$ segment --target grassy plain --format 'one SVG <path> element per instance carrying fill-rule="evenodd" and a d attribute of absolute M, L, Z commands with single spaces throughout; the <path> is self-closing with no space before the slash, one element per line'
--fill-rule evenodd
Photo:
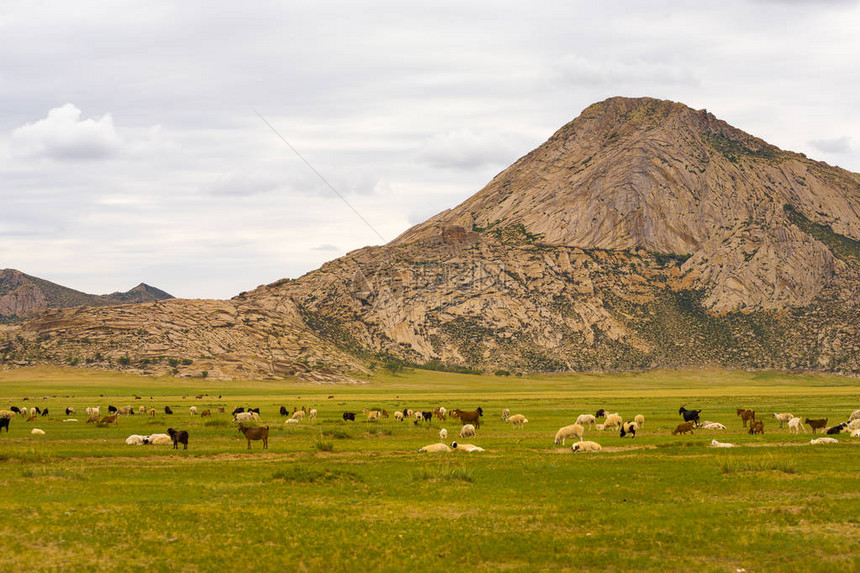
<path fill-rule="evenodd" d="M 0 565 L 31 570 L 95 570 L 208 571 L 239 567 L 245 570 L 434 570 L 769 571 L 856 571 L 860 566 L 860 441 L 843 434 L 836 446 L 808 446 L 810 434 L 794 436 L 768 416 L 774 411 L 841 421 L 860 406 L 860 380 L 835 376 L 755 373 L 722 370 L 507 378 L 418 371 L 397 376 L 379 375 L 361 386 L 327 386 L 284 381 L 235 382 L 139 377 L 78 369 L 21 369 L 0 373 L 0 408 L 38 405 L 51 413 L 30 424 L 18 416 L 0 437 L 0 502 L 6 511 L 0 526 Z M 344 422 L 340 413 L 368 408 L 429 409 L 436 405 L 486 411 L 477 437 L 466 440 L 488 450 L 479 454 L 417 454 L 418 447 L 436 442 L 442 426 L 454 440 L 460 424 L 452 420 L 417 425 L 393 420 Z M 643 413 L 647 423 L 635 439 L 622 439 L 614 432 L 588 432 L 586 436 L 605 446 L 600 454 L 575 454 L 552 443 L 557 428 L 603 406 L 628 418 Z M 251 452 L 226 413 L 206 419 L 188 414 L 191 405 L 199 409 L 257 405 L 272 432 L 268 451 L 255 441 Z M 122 417 L 117 428 L 85 425 L 85 406 L 154 406 L 159 415 Z M 727 425 L 726 432 L 697 431 L 694 436 L 671 436 L 681 404 L 704 409 L 702 418 Z M 190 431 L 189 451 L 175 451 L 169 446 L 127 446 L 127 435 L 165 432 L 168 426 Z M 765 435 L 746 435 L 734 408 L 744 406 L 765 414 Z M 279 405 L 317 407 L 319 420 L 285 427 Z M 530 419 L 524 430 L 515 430 L 498 419 L 504 406 Z M 705 447 L 714 437 L 743 447 L 716 450 Z M 65 406 L 76 407 L 78 422 L 63 422 Z M 45 436 L 30 435 L 33 426 L 45 430 Z M 163 406 L 170 405 L 175 415 L 164 415 Z"/>

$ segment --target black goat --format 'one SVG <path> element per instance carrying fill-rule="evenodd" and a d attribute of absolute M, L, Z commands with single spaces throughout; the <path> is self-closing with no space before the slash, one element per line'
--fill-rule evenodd
<path fill-rule="evenodd" d="M 282 405 L 279 412 L 281 416 L 288 416 L 290 415 L 288 409 L 284 406 Z"/>
<path fill-rule="evenodd" d="M 181 443 L 184 445 L 184 449 L 187 450 L 188 448 L 188 442 L 189 436 L 188 432 L 183 430 L 181 431 L 174 430 L 173 428 L 168 428 L 167 433 L 171 438 L 173 442 L 173 449 L 178 449 L 178 444 Z"/>
<path fill-rule="evenodd" d="M 43 414 L 42 413 L 41 409 L 37 406 L 35 408 L 37 414 L 39 415 Z"/>
<path fill-rule="evenodd" d="M 65 413 L 67 416 L 71 414 L 74 414 L 75 412 L 74 408 L 68 407 L 65 408 Z"/>
<path fill-rule="evenodd" d="M 109 414 L 115 413 L 117 412 L 117 408 L 109 404 L 108 409 Z"/>
<path fill-rule="evenodd" d="M 602 408 L 596 411 L 594 416 L 596 417 L 594 418 L 601 418 L 605 417 L 606 413 L 606 411 Z"/>
<path fill-rule="evenodd" d="M 42 410 L 41 415 L 42 416 L 44 417 L 49 415 L 49 411 L 48 408 L 44 408 L 46 409 Z"/>
<path fill-rule="evenodd" d="M 844 422 L 840 424 L 827 429 L 825 433 L 829 435 L 833 435 L 838 434 L 848 426 L 848 422 Z"/>
<path fill-rule="evenodd" d="M 344 412 L 343 415 L 343 420 L 346 421 L 355 421 L 355 413 L 351 412 Z"/>
<path fill-rule="evenodd" d="M 235 416 L 236 414 L 241 413 L 245 411 L 244 407 L 236 407 L 232 412 L 232 416 L 236 417 Z"/>
<path fill-rule="evenodd" d="M 259 415 L 260 415 L 260 409 L 258 408 L 248 408 L 247 412 L 253 412 Z"/>
<path fill-rule="evenodd" d="M 10 420 L 9 418 L 0 418 L 0 430 L 5 427 L 7 433 L 9 432 Z"/>
<path fill-rule="evenodd" d="M 699 414 L 704 410 L 688 410 L 682 405 L 679 409 L 679 415 L 682 415 L 685 422 L 694 422 L 696 426 L 698 426 L 699 420 Z"/>
<path fill-rule="evenodd" d="M 423 420 L 423 421 L 428 422 L 432 421 L 433 413 L 432 411 L 422 411 L 421 413 Z"/>
<path fill-rule="evenodd" d="M 169 406 L 165 406 L 164 410 L 165 414 L 170 415 L 174 414 L 173 413 L 173 412 Z"/>

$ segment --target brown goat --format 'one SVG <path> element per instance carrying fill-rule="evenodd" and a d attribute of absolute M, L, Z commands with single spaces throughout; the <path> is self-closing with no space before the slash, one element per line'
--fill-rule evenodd
<path fill-rule="evenodd" d="M 815 433 L 816 429 L 821 429 L 825 428 L 828 420 L 828 418 L 822 419 L 812 419 L 806 418 L 805 423 L 809 425 L 812 429 L 813 433 Z"/>
<path fill-rule="evenodd" d="M 97 414 L 93 414 L 88 417 L 86 424 L 92 423 L 97 423 L 99 420 L 99 415 Z"/>
<path fill-rule="evenodd" d="M 690 421 L 679 424 L 672 432 L 672 435 L 682 434 L 682 435 L 688 432 L 693 433 L 694 421 Z"/>
<path fill-rule="evenodd" d="M 263 427 L 246 427 L 240 422 L 237 429 L 243 433 L 247 441 L 247 449 L 251 449 L 251 440 L 263 440 L 263 449 L 268 449 L 268 444 L 269 426 Z"/>
<path fill-rule="evenodd" d="M 480 426 L 480 416 L 482 415 L 482 411 L 479 407 L 477 410 L 468 412 L 455 409 L 451 412 L 451 417 L 459 418 L 462 424 L 473 424 L 477 430 Z"/>
<path fill-rule="evenodd" d="M 99 425 L 112 424 L 118 425 L 117 419 L 119 415 L 115 414 L 105 416 L 100 420 L 98 422 Z"/>
<path fill-rule="evenodd" d="M 209 409 L 204 409 L 200 414 L 201 417 L 211 417 L 211 410 Z"/>
<path fill-rule="evenodd" d="M 757 420 L 750 421 L 749 434 L 764 434 L 764 426 L 763 421 Z"/>
<path fill-rule="evenodd" d="M 755 420 L 755 411 L 750 409 L 745 409 L 737 408 L 737 415 L 741 417 L 743 423 L 743 427 L 747 427 L 747 422 L 750 421 Z"/>

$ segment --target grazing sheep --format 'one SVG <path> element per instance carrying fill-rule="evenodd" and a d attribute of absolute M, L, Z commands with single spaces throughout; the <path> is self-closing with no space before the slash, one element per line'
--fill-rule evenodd
<path fill-rule="evenodd" d="M 251 440 L 262 440 L 263 444 L 263 449 L 268 449 L 269 426 L 261 427 L 252 427 L 254 428 L 245 427 L 242 423 L 238 423 L 238 430 L 243 433 L 247 441 L 247 449 L 251 450 Z"/>
<path fill-rule="evenodd" d="M 98 425 L 104 425 L 111 424 L 118 425 L 118 414 L 114 414 L 105 416 L 98 421 Z"/>
<path fill-rule="evenodd" d="M 45 435 L 45 432 L 42 430 L 38 428 L 34 428 L 31 430 L 31 434 L 40 435 Z"/>
<path fill-rule="evenodd" d="M 299 420 L 294 418 L 290 418 L 285 421 L 285 424 L 298 424 L 299 422 Z"/>
<path fill-rule="evenodd" d="M 728 428 L 722 424 L 714 422 L 707 422 L 707 421 L 700 424 L 699 428 L 706 430 L 725 430 Z"/>
<path fill-rule="evenodd" d="M 2 417 L 4 418 L 0 418 L 0 429 L 1 431 L 4 427 L 6 429 L 7 433 L 9 432 L 9 428 L 11 420 L 8 418 Z"/>
<path fill-rule="evenodd" d="M 757 434 L 764 434 L 764 426 L 763 421 L 759 420 L 751 421 L 748 433 L 752 435 Z"/>
<path fill-rule="evenodd" d="M 198 410 L 196 406 L 192 406 L 189 408 L 190 414 L 191 416 L 197 415 L 198 411 Z"/>
<path fill-rule="evenodd" d="M 509 417 L 508 422 L 512 424 L 513 428 L 523 429 L 525 423 L 528 423 L 528 419 L 524 415 L 520 414 L 516 414 Z"/>
<path fill-rule="evenodd" d="M 605 428 L 604 424 L 598 423 L 596 424 L 595 425 L 595 430 L 598 431 L 604 431 L 605 429 Z"/>
<path fill-rule="evenodd" d="M 201 418 L 204 417 L 211 417 L 211 410 L 209 409 L 203 409 L 200 414 Z"/>
<path fill-rule="evenodd" d="M 144 441 L 145 444 L 160 445 L 168 445 L 172 443 L 171 437 L 167 434 L 153 434 L 146 437 Z"/>
<path fill-rule="evenodd" d="M 637 414 L 634 418 L 634 422 L 637 424 L 638 428 L 640 428 L 644 427 L 645 417 L 641 414 Z"/>
<path fill-rule="evenodd" d="M 834 438 L 824 437 L 819 438 L 810 440 L 811 445 L 834 444 L 838 443 L 838 440 Z"/>
<path fill-rule="evenodd" d="M 403 412 L 399 411 L 395 411 L 397 412 L 394 412 L 394 417 L 396 421 L 403 421 L 404 417 L 404 416 Z"/>
<path fill-rule="evenodd" d="M 432 422 L 433 412 L 434 411 L 422 411 L 421 413 L 421 417 L 422 417 L 424 422 Z"/>
<path fill-rule="evenodd" d="M 343 412 L 343 421 L 355 421 L 355 413 L 351 412 Z"/>
<path fill-rule="evenodd" d="M 623 419 L 619 414 L 615 413 L 606 416 L 604 423 L 604 429 L 608 429 L 617 427 L 621 427 L 623 423 Z"/>
<path fill-rule="evenodd" d="M 828 418 L 822 419 L 811 419 L 807 418 L 803 421 L 811 428 L 813 433 L 815 434 L 817 429 L 825 428 L 828 420 Z"/>
<path fill-rule="evenodd" d="M 456 442 L 452 442 L 451 447 L 454 451 L 471 452 L 481 452 L 485 451 L 484 449 L 475 445 L 471 444 L 459 444 Z"/>
<path fill-rule="evenodd" d="M 188 448 L 188 442 L 189 436 L 188 432 L 184 430 L 178 431 L 172 428 L 168 428 L 167 432 L 171 439 L 173 443 L 173 449 L 178 449 L 178 444 L 181 443 L 184 445 L 184 449 L 187 450 Z"/>
<path fill-rule="evenodd" d="M 147 410 L 145 406 L 144 405 L 140 405 L 138 409 L 138 414 L 141 415 L 145 415 L 147 414 Z"/>
<path fill-rule="evenodd" d="M 560 428 L 556 433 L 554 443 L 556 445 L 565 445 L 567 439 L 573 439 L 575 436 L 578 440 L 582 440 L 584 429 L 582 425 L 577 423 Z"/>
<path fill-rule="evenodd" d="M 291 420 L 292 419 L 294 419 L 299 421 L 303 421 L 305 416 L 305 412 L 299 410 L 292 414 Z"/>
<path fill-rule="evenodd" d="M 725 443 L 719 442 L 715 439 L 713 439 L 709 446 L 710 447 L 721 448 L 726 448 L 737 447 L 733 444 L 729 443 Z"/>
<path fill-rule="evenodd" d="M 447 430 L 444 428 L 439 431 L 440 441 L 445 442 L 443 441 L 447 440 L 448 434 Z"/>
<path fill-rule="evenodd" d="M 10 410 L 0 410 L 0 418 L 5 419 L 13 419 L 16 415 L 16 413 Z"/>
<path fill-rule="evenodd" d="M 591 426 L 595 424 L 596 420 L 595 416 L 588 414 L 581 414 L 576 419 L 575 423 L 583 426 Z"/>
<path fill-rule="evenodd" d="M 849 418 L 849 422 L 852 421 L 860 419 L 860 409 L 853 411 Z"/>
<path fill-rule="evenodd" d="M 638 424 L 634 421 L 632 422 L 627 422 L 622 424 L 620 431 L 620 437 L 623 438 L 628 435 L 634 439 L 638 428 Z"/>
<path fill-rule="evenodd" d="M 414 421 L 416 424 L 420 421 L 422 420 L 423 416 L 422 412 L 420 411 L 414 411 L 413 414 Z"/>
<path fill-rule="evenodd" d="M 156 416 L 156 412 L 155 408 L 151 408 L 149 411 L 149 415 L 152 417 Z"/>
<path fill-rule="evenodd" d="M 795 417 L 788 421 L 788 427 L 791 432 L 797 434 L 802 430 L 805 434 L 806 429 L 803 425 L 801 418 Z"/>
<path fill-rule="evenodd" d="M 782 428 L 784 423 L 788 422 L 795 417 L 790 413 L 773 413 L 772 416 L 779 421 L 779 427 Z"/>
<path fill-rule="evenodd" d="M 693 421 L 689 421 L 680 424 L 672 431 L 672 435 L 682 434 L 682 435 L 688 432 L 692 434 L 694 425 Z"/>
<path fill-rule="evenodd" d="M 363 411 L 367 419 L 367 421 L 378 421 L 380 418 L 381 413 L 377 410 L 369 411 L 365 409 Z"/>
<path fill-rule="evenodd" d="M 755 411 L 750 409 L 746 409 L 738 408 L 736 411 L 738 416 L 742 418 L 743 427 L 747 427 L 747 423 L 755 419 Z"/>
<path fill-rule="evenodd" d="M 436 444 L 431 444 L 418 449 L 418 453 L 435 453 L 450 452 L 452 451 L 450 447 L 443 443 L 434 443 Z"/>
<path fill-rule="evenodd" d="M 35 407 L 31 407 L 29 413 L 30 411 L 30 418 L 36 418 L 36 416 L 40 414 L 39 408 Z"/>
<path fill-rule="evenodd" d="M 459 437 L 463 438 L 464 437 L 472 437 L 476 435 L 476 429 L 474 425 L 470 424 L 466 424 L 462 426 L 462 427 L 459 433 Z"/>
<path fill-rule="evenodd" d="M 138 445 L 136 446 L 144 445 L 145 441 L 145 436 L 137 435 L 131 435 L 125 439 L 125 443 L 128 445 Z"/>
<path fill-rule="evenodd" d="M 598 452 L 602 450 L 602 446 L 596 442 L 590 441 L 581 441 L 572 445 L 571 452 Z"/>
<path fill-rule="evenodd" d="M 289 411 L 284 405 L 280 406 L 279 413 L 280 415 L 285 417 L 290 415 Z"/>
<path fill-rule="evenodd" d="M 507 422 L 509 417 L 510 417 L 510 409 L 508 408 L 503 409 L 503 410 L 501 414 L 501 421 L 506 422 Z"/>

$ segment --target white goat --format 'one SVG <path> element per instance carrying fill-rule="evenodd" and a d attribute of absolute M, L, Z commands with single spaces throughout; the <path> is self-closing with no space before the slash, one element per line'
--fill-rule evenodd
<path fill-rule="evenodd" d="M 556 445 L 565 445 L 566 439 L 572 439 L 575 437 L 582 441 L 584 429 L 581 424 L 576 423 L 561 428 L 556 432 L 554 443 Z"/>
<path fill-rule="evenodd" d="M 308 414 L 309 421 L 315 421 L 317 414 L 317 410 L 315 409 L 311 409 Z"/>
<path fill-rule="evenodd" d="M 779 421 L 779 427 L 782 428 L 784 423 L 788 422 L 795 417 L 790 413 L 773 413 L 772 416 Z"/>
<path fill-rule="evenodd" d="M 806 429 L 802 422 L 802 419 L 798 417 L 794 417 L 788 421 L 788 427 L 791 432 L 797 434 L 802 430 L 805 434 Z"/>

